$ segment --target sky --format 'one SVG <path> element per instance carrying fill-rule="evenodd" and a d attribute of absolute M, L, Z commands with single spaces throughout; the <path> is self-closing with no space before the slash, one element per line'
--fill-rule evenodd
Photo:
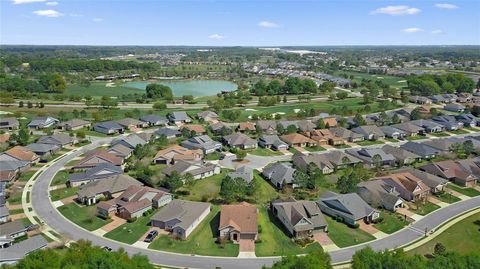
<path fill-rule="evenodd" d="M 256 0 L 119 0 L 0 0 L 0 44 L 61 45 L 179 45 L 202 46 L 310 46 L 333 45 L 480 45 L 480 0 L 453 1 L 433 0 L 394 1 L 368 0 Z"/>

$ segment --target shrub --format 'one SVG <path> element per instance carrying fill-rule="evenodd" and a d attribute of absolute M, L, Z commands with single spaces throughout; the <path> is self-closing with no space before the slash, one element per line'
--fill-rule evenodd
<path fill-rule="evenodd" d="M 348 225 L 352 228 L 355 229 L 359 228 L 360 225 L 357 223 L 356 223 L 352 225 Z"/>

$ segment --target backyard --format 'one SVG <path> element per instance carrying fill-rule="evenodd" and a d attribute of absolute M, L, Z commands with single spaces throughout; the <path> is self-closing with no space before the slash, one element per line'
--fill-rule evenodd
<path fill-rule="evenodd" d="M 219 196 L 220 188 L 222 180 L 225 176 L 227 174 L 227 170 L 222 170 L 222 173 L 207 178 L 194 181 L 191 185 L 185 185 L 179 189 L 180 192 L 185 190 L 189 194 L 180 195 L 182 199 L 190 200 L 195 201 L 204 201 L 214 199 Z"/>
<path fill-rule="evenodd" d="M 94 206 L 87 207 L 85 206 L 80 207 L 75 203 L 71 203 L 58 207 L 59 212 L 68 219 L 81 227 L 90 231 L 93 231 L 105 225 L 112 220 L 105 220 L 100 218 L 96 216 L 96 207 Z"/>
<path fill-rule="evenodd" d="M 328 224 L 328 235 L 331 240 L 340 248 L 354 245 L 359 244 L 370 241 L 375 239 L 374 236 L 362 230 L 357 228 L 358 229 L 351 228 L 342 222 L 338 222 L 331 217 L 325 216 Z"/>

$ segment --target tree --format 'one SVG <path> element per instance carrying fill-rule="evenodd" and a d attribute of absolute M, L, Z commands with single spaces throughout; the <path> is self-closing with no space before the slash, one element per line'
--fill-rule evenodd
<path fill-rule="evenodd" d="M 367 125 L 366 124 L 366 122 L 364 118 L 358 113 L 354 116 L 353 122 L 354 121 L 357 126 Z"/>
<path fill-rule="evenodd" d="M 33 108 L 33 105 L 31 101 L 28 101 L 27 104 L 28 109 L 29 108 Z"/>
<path fill-rule="evenodd" d="M 332 269 L 333 267 L 331 264 L 331 259 L 328 253 L 324 252 L 322 248 L 317 250 L 313 251 L 308 254 L 304 256 L 288 256 L 284 257 L 279 261 L 276 262 L 269 268 L 274 269 Z M 263 269 L 268 269 L 269 267 L 264 266 Z"/>
<path fill-rule="evenodd" d="M 79 130 L 78 132 L 77 130 L 76 136 L 81 139 L 85 139 L 86 137 L 85 131 L 81 130 Z"/>
<path fill-rule="evenodd" d="M 60 75 L 55 73 L 53 74 L 48 74 L 41 76 L 39 82 L 47 91 L 55 93 L 63 93 L 66 89 L 66 83 L 65 79 Z"/>
<path fill-rule="evenodd" d="M 24 106 L 24 102 L 23 101 L 19 101 L 19 108 L 25 107 Z"/>
<path fill-rule="evenodd" d="M 283 97 L 283 103 L 287 103 L 287 97 L 285 94 Z"/>
<path fill-rule="evenodd" d="M 297 170 L 294 176 L 294 183 L 301 187 L 302 188 L 315 189 L 315 178 L 307 173 L 301 170 Z"/>
<path fill-rule="evenodd" d="M 163 102 L 155 102 L 152 107 L 155 110 L 163 110 L 167 108 L 167 105 Z"/>
<path fill-rule="evenodd" d="M 340 99 L 346 99 L 348 96 L 348 92 L 344 91 L 339 91 L 336 95 L 337 98 Z"/>
<path fill-rule="evenodd" d="M 382 159 L 380 155 L 379 154 L 375 154 L 372 158 L 372 163 L 374 164 L 375 168 L 379 169 L 382 165 Z"/>
<path fill-rule="evenodd" d="M 446 253 L 446 249 L 444 245 L 441 243 L 436 243 L 434 247 L 434 254 L 437 255 L 444 255 Z"/>
<path fill-rule="evenodd" d="M 325 123 L 323 119 L 319 119 L 317 123 L 317 128 L 320 129 L 325 129 L 326 127 Z"/>
<path fill-rule="evenodd" d="M 416 109 L 413 109 L 410 116 L 411 120 L 416 120 L 421 119 L 421 114 L 419 109 L 418 108 L 414 108 Z"/>
<path fill-rule="evenodd" d="M 236 159 L 240 161 L 244 159 L 245 158 L 247 154 L 246 152 L 242 150 L 238 150 L 235 154 L 236 154 Z"/>
<path fill-rule="evenodd" d="M 171 88 L 167 86 L 158 84 L 148 84 L 146 87 L 146 96 L 149 98 L 156 99 L 160 98 L 161 99 L 169 100 L 173 100 L 173 94 Z"/>
<path fill-rule="evenodd" d="M 171 192 L 175 192 L 178 189 L 183 186 L 184 183 L 183 182 L 181 177 L 179 173 L 175 171 L 173 171 L 167 179 L 166 177 L 162 183 L 162 185 L 168 188 Z"/>
<path fill-rule="evenodd" d="M 297 131 L 297 127 L 295 125 L 291 124 L 292 125 L 288 125 L 286 131 L 287 135 L 288 134 L 296 133 Z"/>
<path fill-rule="evenodd" d="M 24 146 L 28 144 L 30 136 L 28 130 L 25 128 L 21 128 L 18 133 L 18 141 L 17 141 L 20 145 Z"/>

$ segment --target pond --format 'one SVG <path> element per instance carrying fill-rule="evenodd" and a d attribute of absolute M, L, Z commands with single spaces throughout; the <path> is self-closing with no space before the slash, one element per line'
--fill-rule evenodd
<path fill-rule="evenodd" d="M 144 90 L 148 84 L 155 83 L 164 85 L 169 87 L 172 89 L 174 96 L 192 95 L 196 97 L 203 96 L 212 96 L 217 94 L 224 90 L 233 91 L 237 89 L 237 85 L 231 82 L 222 80 L 178 80 L 176 81 L 160 81 L 154 82 L 148 81 L 132 82 L 128 82 L 123 86 Z"/>

